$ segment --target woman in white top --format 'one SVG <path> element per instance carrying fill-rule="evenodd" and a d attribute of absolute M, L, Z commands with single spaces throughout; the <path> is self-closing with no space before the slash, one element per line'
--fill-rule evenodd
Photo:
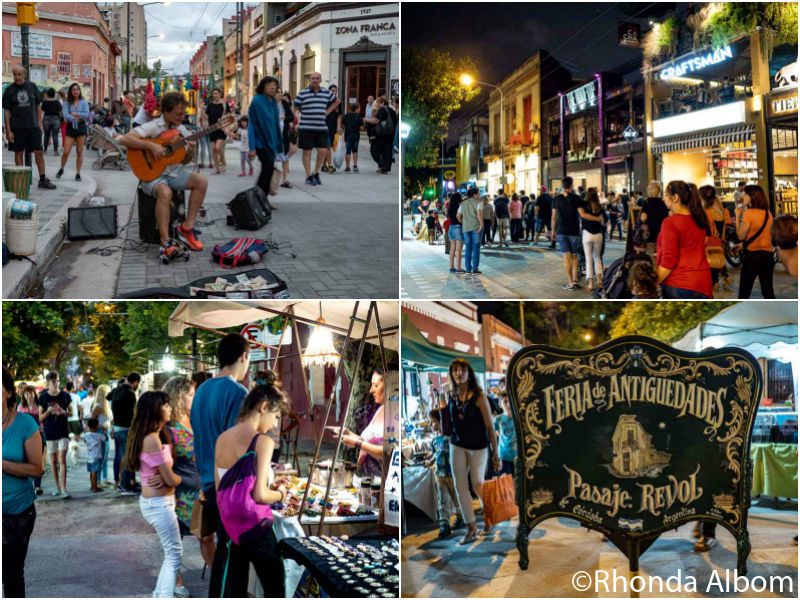
<path fill-rule="evenodd" d="M 103 384 L 98 387 L 94 396 L 94 400 L 89 413 L 91 417 L 98 419 L 98 431 L 105 435 L 106 440 L 104 445 L 102 463 L 100 477 L 101 485 L 106 486 L 113 486 L 114 482 L 108 479 L 108 462 L 110 443 L 110 431 L 112 416 L 111 408 L 107 398 L 110 391 L 110 385 Z"/>
<path fill-rule="evenodd" d="M 383 373 L 376 371 L 372 374 L 370 393 L 379 407 L 365 429 L 357 436 L 345 428 L 343 433 L 342 442 L 348 447 L 355 447 L 358 452 L 358 462 L 360 474 L 381 476 L 383 458 L 384 414 L 385 386 Z"/>

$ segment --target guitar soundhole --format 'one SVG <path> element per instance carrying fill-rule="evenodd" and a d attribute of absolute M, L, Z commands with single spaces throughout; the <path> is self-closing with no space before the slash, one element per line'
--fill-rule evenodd
<path fill-rule="evenodd" d="M 173 155 L 174 154 L 174 150 L 172 146 L 165 146 L 165 153 L 164 155 L 165 157 L 169 157 Z"/>

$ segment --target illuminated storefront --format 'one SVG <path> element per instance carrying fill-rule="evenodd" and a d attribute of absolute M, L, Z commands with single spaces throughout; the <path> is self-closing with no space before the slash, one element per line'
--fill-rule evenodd
<path fill-rule="evenodd" d="M 649 73 L 648 98 L 651 114 L 647 129 L 653 161 L 655 178 L 664 184 L 672 180 L 684 180 L 700 185 L 714 185 L 724 202 L 731 202 L 739 182 L 756 183 L 766 180 L 765 146 L 759 151 L 758 138 L 762 105 L 752 75 L 750 38 L 743 37 L 729 45 L 716 49 L 703 49 L 685 55 L 656 67 Z"/>
<path fill-rule="evenodd" d="M 771 196 L 774 197 L 776 214 L 798 214 L 798 78 L 797 45 L 775 48 L 770 71 L 773 88 L 765 98 L 768 131 L 767 138 L 769 150 L 769 183 Z"/>

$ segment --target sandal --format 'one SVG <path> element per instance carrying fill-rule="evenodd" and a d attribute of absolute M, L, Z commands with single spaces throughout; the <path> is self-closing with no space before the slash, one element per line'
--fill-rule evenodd
<path fill-rule="evenodd" d="M 280 187 L 291 189 L 293 188 L 293 185 L 289 182 L 288 181 L 280 184 Z"/>
<path fill-rule="evenodd" d="M 475 530 L 469 531 L 459 540 L 458 545 L 465 545 L 475 541 L 478 535 L 478 531 L 476 528 Z"/>

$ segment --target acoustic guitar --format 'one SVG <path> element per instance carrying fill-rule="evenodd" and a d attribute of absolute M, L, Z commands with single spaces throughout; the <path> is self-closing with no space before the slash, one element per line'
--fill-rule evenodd
<path fill-rule="evenodd" d="M 186 137 L 181 136 L 178 129 L 170 129 L 157 138 L 147 140 L 165 147 L 165 154 L 157 159 L 149 150 L 128 148 L 127 158 L 133 173 L 142 181 L 148 182 L 157 179 L 163 172 L 167 166 L 180 164 L 186 159 L 186 146 L 187 142 L 195 141 L 220 129 L 232 125 L 235 121 L 235 116 L 230 114 L 222 117 L 219 122 L 208 128 L 196 132 Z"/>

